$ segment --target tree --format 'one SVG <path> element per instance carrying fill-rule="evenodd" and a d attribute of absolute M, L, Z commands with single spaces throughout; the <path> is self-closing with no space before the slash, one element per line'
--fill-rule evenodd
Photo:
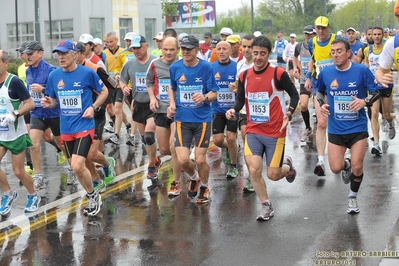
<path fill-rule="evenodd" d="M 340 29 L 344 30 L 349 27 L 353 27 L 358 30 L 363 32 L 369 26 L 379 26 L 384 27 L 395 28 L 396 20 L 393 15 L 393 1 L 381 0 L 354 0 L 349 2 L 335 10 L 331 16 L 331 21 L 332 21 L 334 30 L 338 30 Z"/>
<path fill-rule="evenodd" d="M 260 2 L 258 10 L 259 15 L 263 18 L 272 19 L 273 27 L 267 30 L 274 33 L 280 32 L 279 31 L 287 33 L 294 32 L 301 32 L 306 25 L 312 25 L 317 17 L 321 15 L 328 16 L 337 5 L 330 3 L 330 0 L 264 0 Z"/>
<path fill-rule="evenodd" d="M 178 10 L 178 6 L 179 0 L 161 0 L 162 15 L 163 17 L 170 16 L 176 16 Z"/>

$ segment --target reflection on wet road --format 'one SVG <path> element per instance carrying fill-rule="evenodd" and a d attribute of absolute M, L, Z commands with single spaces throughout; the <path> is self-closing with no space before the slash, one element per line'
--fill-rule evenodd
<path fill-rule="evenodd" d="M 399 251 L 396 234 L 398 217 L 399 189 L 398 166 L 395 160 L 399 154 L 397 140 L 390 141 L 384 136 L 385 149 L 382 157 L 375 157 L 368 152 L 365 159 L 365 178 L 359 193 L 360 214 L 353 216 L 346 214 L 348 188 L 326 165 L 327 177 L 317 177 L 312 173 L 318 157 L 312 142 L 300 143 L 300 136 L 304 126 L 298 112 L 288 130 L 286 153 L 292 157 L 298 173 L 297 179 L 291 184 L 283 180 L 277 182 L 267 181 L 270 198 L 274 205 L 275 215 L 269 222 L 258 222 L 254 219 L 261 207 L 255 194 L 243 194 L 242 189 L 248 172 L 244 166 L 241 150 L 238 164 L 240 175 L 237 179 L 228 181 L 225 176 L 228 170 L 222 159 L 223 151 L 213 146 L 209 149 L 208 157 L 211 173 L 209 184 L 212 192 L 212 200 L 209 205 L 200 206 L 187 198 L 187 176 L 182 173 L 182 195 L 173 199 L 168 198 L 167 192 L 172 179 L 171 167 L 168 156 L 162 158 L 164 163 L 160 170 L 159 181 L 154 183 L 145 178 L 147 157 L 143 152 L 141 143 L 136 143 L 136 147 L 106 145 L 106 153 L 117 160 L 117 181 L 103 193 L 103 205 L 98 217 L 90 218 L 84 216 L 82 210 L 85 205 L 84 193 L 80 186 L 67 186 L 66 181 L 66 167 L 56 165 L 55 150 L 43 143 L 43 151 L 51 156 L 46 156 L 43 163 L 47 187 L 40 191 L 43 201 L 38 212 L 33 214 L 23 214 L 26 192 L 25 188 L 19 188 L 20 196 L 9 215 L 0 222 L 1 265 L 273 265 L 313 265 L 318 261 L 338 259 L 350 265 L 380 265 L 382 256 L 372 257 L 371 251 Z M 7 156 L 2 166 L 10 176 L 12 172 Z M 8 176 L 12 187 L 19 187 L 15 177 Z M 367 255 L 342 252 L 363 251 Z"/>

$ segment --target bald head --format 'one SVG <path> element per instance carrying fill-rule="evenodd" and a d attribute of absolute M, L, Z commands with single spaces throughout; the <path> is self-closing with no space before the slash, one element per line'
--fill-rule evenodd
<path fill-rule="evenodd" d="M 220 41 L 216 46 L 216 53 L 218 57 L 219 62 L 224 63 L 225 63 L 229 62 L 230 58 L 231 50 L 232 52 L 231 45 L 226 41 Z"/>
<path fill-rule="evenodd" d="M 166 37 L 163 41 L 162 47 L 164 47 L 164 45 L 171 46 L 171 45 L 173 46 L 174 45 L 177 50 L 178 46 L 178 42 L 177 38 L 173 37 Z"/>
<path fill-rule="evenodd" d="M 170 64 L 177 60 L 178 58 L 177 54 L 178 54 L 179 51 L 178 46 L 178 41 L 176 38 L 172 37 L 167 37 L 163 40 L 162 47 L 162 54 L 163 52 L 162 60 L 167 63 Z"/>

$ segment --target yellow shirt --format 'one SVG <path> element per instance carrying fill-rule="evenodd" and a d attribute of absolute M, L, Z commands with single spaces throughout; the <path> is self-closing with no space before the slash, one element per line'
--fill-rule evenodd
<path fill-rule="evenodd" d="M 113 54 L 108 48 L 104 50 L 104 52 L 106 55 L 106 60 L 105 64 L 109 75 L 112 76 L 116 75 L 114 73 L 118 58 L 119 54 L 124 50 L 123 48 L 118 46 L 117 50 Z"/>

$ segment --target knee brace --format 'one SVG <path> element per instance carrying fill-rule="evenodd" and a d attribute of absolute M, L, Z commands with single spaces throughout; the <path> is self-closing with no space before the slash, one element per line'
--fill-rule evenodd
<path fill-rule="evenodd" d="M 155 144 L 156 143 L 155 134 L 154 132 L 145 132 L 144 139 L 145 143 L 147 146 L 151 146 Z"/>
<path fill-rule="evenodd" d="M 359 189 L 363 178 L 363 174 L 359 175 L 361 176 L 356 176 L 352 174 L 351 179 L 351 183 L 350 185 L 351 191 L 356 192 L 358 192 Z"/>

